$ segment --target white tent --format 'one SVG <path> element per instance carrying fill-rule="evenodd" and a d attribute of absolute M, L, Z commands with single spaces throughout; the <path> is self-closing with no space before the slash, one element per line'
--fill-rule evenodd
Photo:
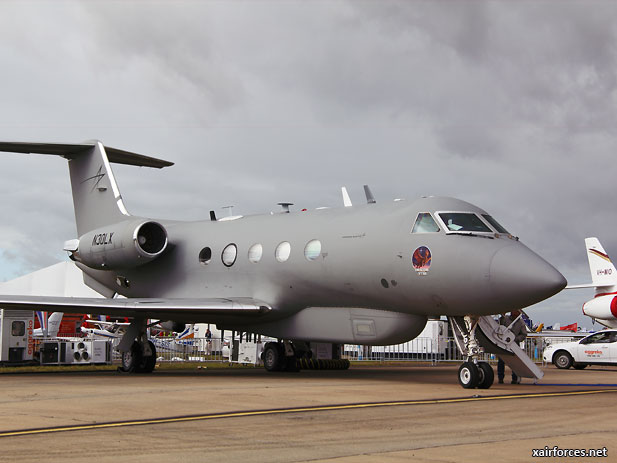
<path fill-rule="evenodd" d="M 73 262 L 61 262 L 53 265 L 4 283 L 0 283 L 0 294 L 11 295 L 26 295 L 47 296 L 70 297 L 96 297 L 101 298 L 102 296 L 84 284 L 81 270 L 76 267 Z"/>

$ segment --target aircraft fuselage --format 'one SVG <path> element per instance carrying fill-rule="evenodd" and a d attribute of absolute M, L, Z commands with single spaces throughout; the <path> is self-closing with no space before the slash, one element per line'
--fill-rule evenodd
<path fill-rule="evenodd" d="M 153 262 L 123 271 L 89 271 L 99 282 L 104 275 L 106 284 L 127 297 L 194 298 L 223 297 L 249 297 L 266 303 L 274 309 L 268 319 L 284 318 L 310 307 L 347 307 L 383 310 L 421 316 L 480 314 L 493 314 L 527 306 L 552 295 L 564 281 L 562 276 L 549 264 L 511 235 L 497 232 L 483 219 L 490 232 L 452 232 L 440 218 L 439 212 L 466 212 L 481 217 L 487 213 L 481 209 L 458 199 L 429 197 L 416 200 L 348 207 L 241 217 L 235 220 L 187 222 L 158 221 L 167 231 L 170 248 Z M 419 215 L 427 212 L 436 220 L 439 232 L 411 232 Z M 429 265 L 414 265 L 413 256 L 419 249 L 428 250 Z M 243 321 L 208 317 L 208 321 L 244 325 Z M 233 251 L 224 249 L 235 245 L 235 258 L 232 263 Z M 118 284 L 118 278 L 127 284 Z"/>

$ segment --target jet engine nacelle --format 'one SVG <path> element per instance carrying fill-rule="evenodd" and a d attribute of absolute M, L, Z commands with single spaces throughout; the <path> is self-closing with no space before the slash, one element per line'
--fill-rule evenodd
<path fill-rule="evenodd" d="M 583 306 L 583 314 L 600 320 L 613 320 L 617 319 L 617 295 L 612 294 L 597 297 L 587 302 Z"/>
<path fill-rule="evenodd" d="M 98 229 L 87 233 L 80 237 L 77 249 L 66 249 L 73 251 L 71 258 L 91 268 L 98 269 L 121 269 L 132 268 L 152 261 L 164 252 L 168 243 L 167 232 L 162 225 L 154 221 L 145 220 L 137 221 L 132 220 Z"/>

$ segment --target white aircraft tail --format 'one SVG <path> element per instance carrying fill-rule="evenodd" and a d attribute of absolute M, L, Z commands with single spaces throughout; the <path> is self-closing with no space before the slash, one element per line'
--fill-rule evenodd
<path fill-rule="evenodd" d="M 63 316 L 63 312 L 54 312 L 48 317 L 46 312 L 41 312 L 37 311 L 36 314 L 39 320 L 41 327 L 33 331 L 35 336 L 46 337 L 50 337 L 54 338 L 57 337 Z"/>
<path fill-rule="evenodd" d="M 185 327 L 184 331 L 178 334 L 177 335 L 175 339 L 178 341 L 182 341 L 192 339 L 194 338 L 194 324 L 187 324 Z"/>
<path fill-rule="evenodd" d="M 617 286 L 617 271 L 614 265 L 597 238 L 591 237 L 585 239 L 590 270 L 592 278 L 592 285 L 598 290 L 602 292 L 612 292 L 610 288 Z"/>
<path fill-rule="evenodd" d="M 55 312 L 50 315 L 48 322 L 48 337 L 57 337 L 60 327 L 63 316 L 63 312 Z"/>

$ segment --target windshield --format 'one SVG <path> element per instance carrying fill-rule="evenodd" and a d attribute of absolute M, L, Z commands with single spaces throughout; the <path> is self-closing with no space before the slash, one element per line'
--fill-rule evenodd
<path fill-rule="evenodd" d="M 476 214 L 470 213 L 439 213 L 438 215 L 450 231 L 471 232 L 486 232 L 490 233 L 492 232 Z"/>
<path fill-rule="evenodd" d="M 411 233 L 422 233 L 439 232 L 440 228 L 432 217 L 430 213 L 426 212 L 427 213 L 419 213 Z"/>
<path fill-rule="evenodd" d="M 493 226 L 498 233 L 507 234 L 509 234 L 509 232 L 491 216 L 487 214 L 483 214 L 484 219 L 492 226 Z"/>

